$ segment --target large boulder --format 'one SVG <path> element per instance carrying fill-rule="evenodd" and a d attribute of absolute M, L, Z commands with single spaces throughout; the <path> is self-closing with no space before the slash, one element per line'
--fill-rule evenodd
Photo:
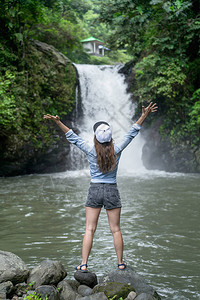
<path fill-rule="evenodd" d="M 144 165 L 147 169 L 156 170 L 164 170 L 168 172 L 200 172 L 200 152 L 198 147 L 194 148 L 190 147 L 190 142 L 186 140 L 182 142 L 178 143 L 172 143 L 169 136 L 164 136 L 160 134 L 160 128 L 164 122 L 164 117 L 158 119 L 150 126 L 144 130 L 143 134 L 145 141 L 142 151 L 142 160 Z"/>
<path fill-rule="evenodd" d="M 45 285 L 37 287 L 35 291 L 37 295 L 39 294 L 41 298 L 42 299 L 55 300 L 59 300 L 59 294 L 57 290 L 56 291 L 55 287 L 47 285 Z"/>
<path fill-rule="evenodd" d="M 157 299 L 161 299 L 160 297 L 154 289 L 154 288 L 147 284 L 144 278 L 133 270 L 130 266 L 127 266 L 126 269 L 122 270 L 114 270 L 104 276 L 100 279 L 100 284 L 103 284 L 109 282 L 119 282 L 127 284 L 131 284 L 131 285 L 134 289 L 137 295 L 142 294 L 140 293 L 145 293 L 153 296 Z"/>
<path fill-rule="evenodd" d="M 59 283 L 57 287 L 59 290 L 60 296 L 60 300 L 75 300 L 78 295 L 73 289 L 69 283 L 68 284 L 67 280 L 64 280 L 60 282 Z"/>
<path fill-rule="evenodd" d="M 79 270 L 74 273 L 74 278 L 82 285 L 86 285 L 90 287 L 91 288 L 92 288 L 96 285 L 98 284 L 97 279 L 97 278 L 96 274 L 88 271 L 81 271 Z"/>
<path fill-rule="evenodd" d="M 48 285 L 53 284 L 55 285 L 62 280 L 67 276 L 67 273 L 63 265 L 59 261 L 45 260 L 44 260 L 37 266 L 31 271 L 27 281 L 28 284 L 33 284 L 34 289 L 35 288 L 41 285 Z"/>
<path fill-rule="evenodd" d="M 29 271 L 27 265 L 23 262 L 21 258 L 20 258 L 16 255 L 10 252 L 2 251 L 0 251 L 0 282 L 10 281 L 14 284 L 20 283 L 26 281 L 27 278 L 29 274 Z"/>
<path fill-rule="evenodd" d="M 80 294 L 82 296 L 88 296 L 92 293 L 92 289 L 89 287 L 85 285 L 80 285 L 78 288 L 78 294 Z"/>
<path fill-rule="evenodd" d="M 0 299 L 5 299 L 7 298 L 7 294 L 8 296 L 11 292 L 13 288 L 13 285 L 11 281 L 7 281 L 7 282 L 0 283 Z"/>
<path fill-rule="evenodd" d="M 153 296 L 149 294 L 145 293 L 142 293 L 138 295 L 135 299 L 136 300 L 155 300 L 157 299 Z"/>
<path fill-rule="evenodd" d="M 102 292 L 101 292 L 87 296 L 82 297 L 81 300 L 106 300 L 108 299 L 104 293 Z"/>
<path fill-rule="evenodd" d="M 136 297 L 137 296 L 135 292 L 133 291 L 132 291 L 128 294 L 127 298 L 124 299 L 127 300 L 134 300 Z"/>
<path fill-rule="evenodd" d="M 78 288 L 80 285 L 80 283 L 78 281 L 70 279 L 66 279 L 68 280 L 64 280 L 68 282 L 72 289 L 76 292 L 78 292 Z"/>
<path fill-rule="evenodd" d="M 13 294 L 19 297 L 21 297 L 25 294 L 31 289 L 31 286 L 27 285 L 29 284 L 24 283 L 20 283 L 16 285 L 15 285 L 13 290 Z"/>
<path fill-rule="evenodd" d="M 105 292 L 104 293 L 109 299 L 115 297 L 116 300 L 121 298 L 122 297 L 124 299 L 128 296 L 131 291 L 135 291 L 134 290 L 130 283 L 127 284 L 118 282 L 107 282 L 105 283 L 99 284 L 94 287 L 92 291 L 92 295 L 93 294 L 101 292 Z"/>
<path fill-rule="evenodd" d="M 58 65 L 60 64 L 64 66 L 65 66 L 69 63 L 71 63 L 71 61 L 62 53 L 55 49 L 55 47 L 51 45 L 45 43 L 37 40 L 32 40 L 32 43 L 37 47 L 39 51 L 41 51 L 47 55 L 48 56 L 55 59 L 56 60 Z"/>

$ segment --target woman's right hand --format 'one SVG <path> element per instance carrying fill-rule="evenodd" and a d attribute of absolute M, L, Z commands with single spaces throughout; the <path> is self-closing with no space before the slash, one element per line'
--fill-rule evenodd
<path fill-rule="evenodd" d="M 67 133 L 70 129 L 60 121 L 60 119 L 57 115 L 55 116 L 49 115 L 51 114 L 46 114 L 45 116 L 44 114 L 44 119 L 46 119 L 53 120 L 61 129 L 64 133 Z"/>
<path fill-rule="evenodd" d="M 49 114 L 45 114 L 47 115 L 44 115 L 44 119 L 48 119 L 52 120 L 56 123 L 58 124 L 60 122 L 60 118 L 56 115 L 57 116 L 53 116 Z"/>

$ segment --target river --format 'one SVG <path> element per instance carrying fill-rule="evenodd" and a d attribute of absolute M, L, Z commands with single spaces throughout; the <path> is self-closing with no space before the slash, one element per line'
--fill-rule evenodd
<path fill-rule="evenodd" d="M 200 294 L 199 277 L 200 245 L 199 222 L 200 197 L 199 184 L 200 175 L 194 174 L 184 174 L 147 171 L 126 176 L 122 174 L 118 176 L 118 184 L 123 204 L 121 220 L 121 224 L 125 247 L 124 252 L 124 257 L 127 263 L 133 267 L 138 273 L 144 276 L 149 284 L 153 286 L 164 299 L 199 299 Z M 54 174 L 22 176 L 0 179 L 0 249 L 13 252 L 22 258 L 31 269 L 46 258 L 60 260 L 68 271 L 68 277 L 73 278 L 74 268 L 81 260 L 81 247 L 85 223 L 84 204 L 90 179 L 88 170 L 81 170 Z M 99 276 L 115 268 L 117 263 L 111 234 L 108 226 L 106 212 L 102 210 L 89 262 L 89 269 Z"/>

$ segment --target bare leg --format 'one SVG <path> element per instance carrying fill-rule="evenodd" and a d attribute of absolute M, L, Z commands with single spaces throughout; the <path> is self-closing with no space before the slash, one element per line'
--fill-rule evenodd
<path fill-rule="evenodd" d="M 82 261 L 81 265 L 83 264 L 87 264 L 88 259 L 92 246 L 94 233 L 95 233 L 101 208 L 98 208 L 86 207 L 86 227 L 85 234 L 83 239 L 82 252 Z M 83 270 L 85 270 L 87 269 L 85 265 L 84 267 L 80 268 Z"/>
<path fill-rule="evenodd" d="M 123 262 L 123 240 L 120 227 L 120 218 L 121 208 L 117 208 L 113 209 L 107 210 L 108 220 L 111 231 L 113 236 L 115 249 L 117 255 L 118 263 L 118 264 L 122 264 Z M 124 270 L 124 266 L 120 266 L 119 268 Z"/>

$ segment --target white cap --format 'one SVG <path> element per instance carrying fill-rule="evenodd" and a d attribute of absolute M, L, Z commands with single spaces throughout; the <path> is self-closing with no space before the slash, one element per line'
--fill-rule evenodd
<path fill-rule="evenodd" d="M 112 138 L 112 132 L 110 126 L 105 124 L 102 124 L 98 126 L 95 131 L 95 134 L 97 141 L 101 143 L 110 142 Z"/>

